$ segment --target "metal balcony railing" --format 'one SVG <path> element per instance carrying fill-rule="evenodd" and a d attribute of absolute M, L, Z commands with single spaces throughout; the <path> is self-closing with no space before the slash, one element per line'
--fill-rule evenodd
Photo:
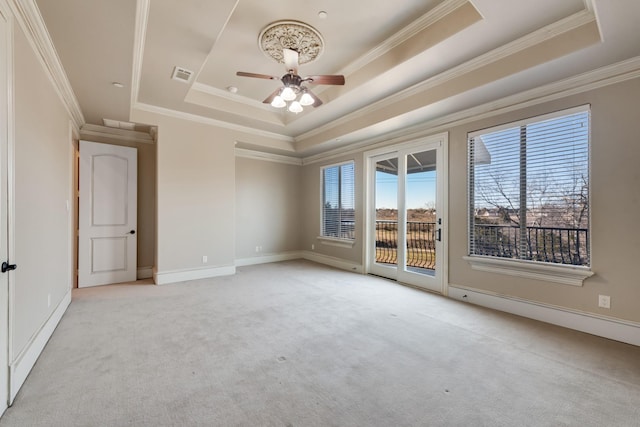
<path fill-rule="evenodd" d="M 528 226 L 525 231 L 526 239 L 523 243 L 519 226 L 511 226 L 484 224 L 475 224 L 472 254 L 537 261 L 552 263 L 588 266 L 590 262 L 588 229 L 584 228 L 544 227 Z"/>
<path fill-rule="evenodd" d="M 435 234 L 436 226 L 435 222 L 407 222 L 407 239 L 406 266 L 434 270 L 435 268 Z M 376 262 L 380 263 L 397 264 L 398 226 L 398 221 L 376 220 Z"/>
<path fill-rule="evenodd" d="M 474 230 L 474 244 L 473 254 L 507 258 L 522 259 L 552 263 L 576 265 L 589 265 L 589 238 L 588 229 L 580 228 L 544 227 L 526 226 L 526 240 L 522 246 L 520 242 L 520 227 L 483 224 L 476 224 Z M 435 250 L 436 224 L 432 222 L 407 222 L 407 239 L 406 266 L 435 270 L 436 254 Z M 376 224 L 376 262 L 380 263 L 397 264 L 398 228 L 398 221 L 378 220 Z"/>

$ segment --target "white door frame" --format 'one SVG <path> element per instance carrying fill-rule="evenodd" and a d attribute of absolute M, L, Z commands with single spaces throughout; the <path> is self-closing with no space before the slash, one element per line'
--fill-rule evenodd
<path fill-rule="evenodd" d="M 1 221 L 0 240 L 2 247 L 2 254 L 0 262 L 8 260 L 12 263 L 14 255 L 13 234 L 13 165 L 14 117 L 13 88 L 13 22 L 7 5 L 4 0 L 0 0 L 0 18 L 3 22 L 3 35 L 2 58 L 0 62 L 3 66 L 1 81 L 4 103 L 2 107 L 2 127 L 5 133 L 0 144 L 0 182 L 2 186 L 1 197 L 2 210 Z M 13 283 L 11 272 L 2 274 L 0 303 L 2 306 L 0 310 L 2 318 L 2 330 L 0 342 L 0 350 L 3 354 L 0 358 L 0 368 L 3 372 L 0 376 L 0 416 L 11 402 L 12 393 L 9 364 L 12 358 L 12 350 L 11 346 L 12 338 L 13 291 L 11 287 Z"/>
<path fill-rule="evenodd" d="M 363 154 L 365 193 L 365 241 L 363 247 L 363 258 L 366 273 L 371 273 L 375 239 L 375 174 L 375 163 L 374 158 L 378 156 L 397 154 L 400 163 L 403 153 L 407 151 L 425 151 L 437 148 L 437 204 L 436 209 L 438 217 L 442 219 L 441 230 L 442 240 L 438 251 L 436 271 L 440 282 L 437 289 L 428 289 L 444 295 L 448 295 L 448 175 L 448 133 L 443 133 L 399 143 L 368 151 Z M 404 198 L 405 184 L 399 182 L 399 197 Z M 399 223 L 405 219 L 399 212 L 398 223 L 398 229 L 405 229 Z M 404 283 L 405 279 L 401 275 L 395 279 Z M 403 257 L 399 253 L 398 258 L 399 266 Z M 418 284 L 406 283 L 415 286 L 422 287 Z"/>

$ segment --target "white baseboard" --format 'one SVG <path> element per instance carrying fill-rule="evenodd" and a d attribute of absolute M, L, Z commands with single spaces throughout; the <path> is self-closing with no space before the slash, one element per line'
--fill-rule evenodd
<path fill-rule="evenodd" d="M 298 251 L 291 251 L 289 252 L 284 252 L 271 254 L 267 254 L 259 256 L 237 259 L 235 261 L 235 266 L 246 266 L 253 265 L 276 262 L 298 259 L 302 258 L 302 252 Z"/>
<path fill-rule="evenodd" d="M 64 314 L 71 301 L 71 289 L 63 298 L 49 318 L 27 344 L 14 361 L 11 362 L 9 367 L 10 385 L 10 391 L 9 404 L 12 404 L 14 399 L 27 377 Z"/>
<path fill-rule="evenodd" d="M 491 293 L 467 289 L 449 284 L 448 294 L 451 298 L 541 321 L 618 341 L 640 346 L 640 324 L 635 322 L 621 320 L 578 311 Z"/>
<path fill-rule="evenodd" d="M 154 283 L 158 285 L 180 282 L 227 275 L 231 275 L 235 274 L 236 270 L 235 266 L 222 266 L 218 267 L 194 269 L 189 269 L 166 271 L 154 271 L 153 274 Z"/>
<path fill-rule="evenodd" d="M 363 274 L 364 270 L 362 265 L 351 262 L 338 258 L 314 252 L 308 251 L 302 251 L 302 258 L 319 263 L 327 265 L 341 269 L 355 272 Z"/>
<path fill-rule="evenodd" d="M 149 266 L 150 267 L 138 267 L 137 270 L 137 274 L 136 276 L 138 280 L 150 278 L 154 277 L 153 276 L 153 267 Z"/>

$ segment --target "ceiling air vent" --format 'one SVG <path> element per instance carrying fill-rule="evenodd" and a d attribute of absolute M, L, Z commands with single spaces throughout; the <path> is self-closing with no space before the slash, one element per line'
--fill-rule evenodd
<path fill-rule="evenodd" d="M 172 79 L 180 81 L 186 83 L 190 80 L 193 74 L 193 72 L 184 68 L 176 66 L 173 71 L 172 78 Z"/>

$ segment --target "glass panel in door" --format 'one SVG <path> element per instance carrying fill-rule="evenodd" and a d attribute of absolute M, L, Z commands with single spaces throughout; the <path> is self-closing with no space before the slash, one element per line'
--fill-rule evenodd
<path fill-rule="evenodd" d="M 398 256 L 398 157 L 391 156 L 375 159 L 374 197 L 375 203 L 375 250 L 374 261 L 377 271 L 373 274 L 378 274 L 387 277 L 395 278 Z"/>
<path fill-rule="evenodd" d="M 403 159 L 405 163 L 404 208 L 405 228 L 404 232 L 405 240 L 402 270 L 409 278 L 413 274 L 435 277 L 436 271 L 436 244 L 440 234 L 437 215 L 437 190 L 436 149 L 404 154 Z"/>

